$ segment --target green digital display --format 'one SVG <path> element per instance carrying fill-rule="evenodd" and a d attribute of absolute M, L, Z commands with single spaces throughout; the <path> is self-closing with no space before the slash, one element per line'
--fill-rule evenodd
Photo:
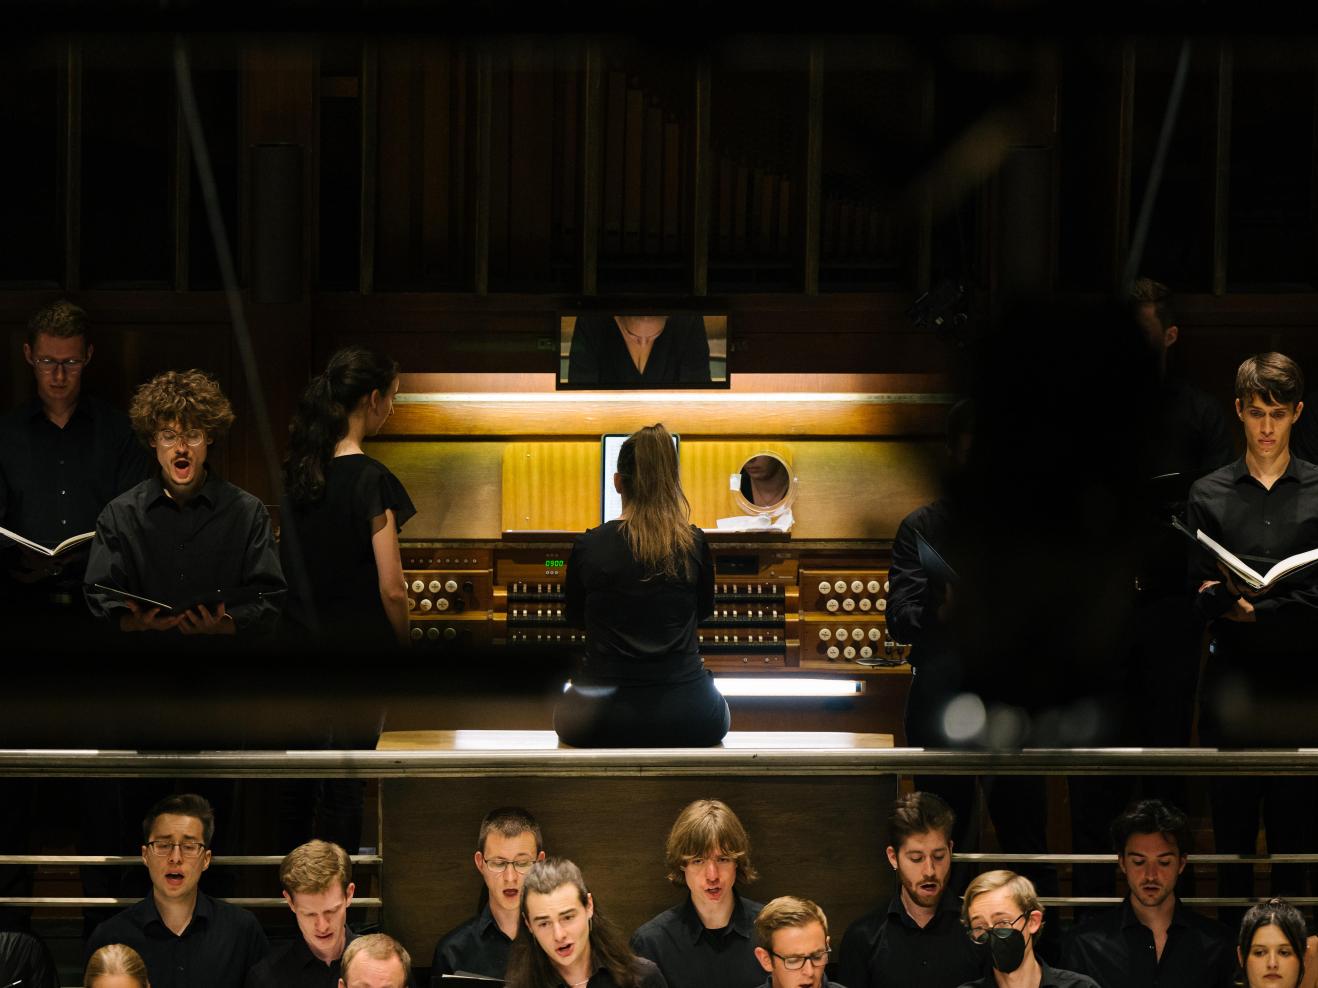
<path fill-rule="evenodd" d="M 545 562 L 545 568 L 560 568 L 565 565 L 565 561 L 561 559 L 547 559 Z"/>

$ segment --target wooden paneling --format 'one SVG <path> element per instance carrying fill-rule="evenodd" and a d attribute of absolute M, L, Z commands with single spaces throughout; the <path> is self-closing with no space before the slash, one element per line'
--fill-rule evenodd
<path fill-rule="evenodd" d="M 601 451 L 598 443 L 547 442 L 513 442 L 504 447 L 502 470 L 502 527 L 503 531 L 524 530 L 553 530 L 582 531 L 598 523 L 600 516 L 599 478 L 601 467 Z"/>
<path fill-rule="evenodd" d="M 936 398 L 912 401 L 906 396 L 833 396 L 805 394 L 770 396 L 758 401 L 731 401 L 703 392 L 567 392 L 553 395 L 427 396 L 400 394 L 394 413 L 381 434 L 388 436 L 596 436 L 609 432 L 629 432 L 661 420 L 671 431 L 700 436 L 726 435 L 815 437 L 830 436 L 942 436 L 949 402 Z"/>
<path fill-rule="evenodd" d="M 391 468 L 408 490 L 419 513 L 402 531 L 405 539 L 496 539 L 507 529 L 582 531 L 599 523 L 600 444 L 597 438 L 572 442 L 474 441 L 447 438 L 428 442 L 371 441 L 366 450 Z M 765 447 L 789 451 L 799 484 L 793 537 L 804 539 L 892 539 L 903 516 L 937 496 L 936 473 L 942 442 L 774 441 L 741 444 L 687 440 L 681 446 L 682 473 L 693 485 L 687 489 L 694 523 L 707 527 L 734 513 L 726 478 L 744 462 L 743 449 Z"/>
<path fill-rule="evenodd" d="M 572 858 L 582 869 L 599 909 L 629 935 L 638 925 L 680 901 L 685 890 L 675 890 L 665 879 L 663 848 L 672 821 L 686 804 L 697 798 L 720 798 L 733 807 L 751 836 L 753 861 L 761 877 L 743 893 L 762 901 L 787 893 L 812 898 L 825 910 L 836 940 L 852 921 L 891 895 L 891 871 L 880 852 L 861 854 L 846 868 L 836 866 L 843 822 L 847 847 L 880 849 L 886 845 L 885 818 L 897 788 L 893 777 L 802 779 L 764 775 L 753 779 L 717 778 L 498 779 L 390 781 L 382 782 L 385 925 L 418 958 L 429 958 L 439 936 L 474 913 L 482 885 L 471 856 L 482 815 L 499 805 L 525 805 L 540 821 L 548 853 Z"/>

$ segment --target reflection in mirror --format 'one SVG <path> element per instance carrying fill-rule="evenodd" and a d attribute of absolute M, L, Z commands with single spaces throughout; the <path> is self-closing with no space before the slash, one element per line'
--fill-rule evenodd
<path fill-rule="evenodd" d="M 589 313 L 562 317 L 559 386 L 605 388 L 669 388 L 727 386 L 726 356 L 727 346 L 726 317 L 687 312 L 669 313 L 623 314 Z"/>
<path fill-rule="evenodd" d="M 771 509 L 781 504 L 787 497 L 791 480 L 787 467 L 779 458 L 771 454 L 761 454 L 749 458 L 742 467 L 740 492 L 743 498 L 753 507 L 759 509 Z"/>

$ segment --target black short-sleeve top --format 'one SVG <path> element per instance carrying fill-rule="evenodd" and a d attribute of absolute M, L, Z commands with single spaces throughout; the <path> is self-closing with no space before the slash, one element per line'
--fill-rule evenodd
<path fill-rule="evenodd" d="M 313 606 L 322 637 L 331 636 L 337 641 L 377 640 L 386 644 L 394 639 L 380 595 L 373 543 L 372 520 L 392 509 L 398 530 L 417 512 L 403 485 L 384 464 L 363 453 L 335 457 L 327 464 L 323 494 L 316 502 L 285 504 L 280 544 L 281 556 L 290 591 L 286 613 L 293 626 L 308 633 L 313 629 Z M 296 545 L 302 564 L 299 568 L 293 556 Z"/>

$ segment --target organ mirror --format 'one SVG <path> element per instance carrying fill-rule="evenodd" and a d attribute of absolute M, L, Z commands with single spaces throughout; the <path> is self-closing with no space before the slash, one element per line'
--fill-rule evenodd
<path fill-rule="evenodd" d="M 760 451 L 746 458 L 738 470 L 729 480 L 734 500 L 741 511 L 748 515 L 776 516 L 790 509 L 796 498 L 798 490 L 798 481 L 785 454 L 767 451 Z"/>

